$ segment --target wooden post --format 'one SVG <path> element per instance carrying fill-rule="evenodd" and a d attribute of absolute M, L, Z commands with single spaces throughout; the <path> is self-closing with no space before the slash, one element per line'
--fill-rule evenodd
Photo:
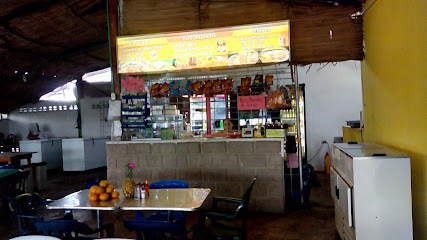
<path fill-rule="evenodd" d="M 116 99 L 120 96 L 121 88 L 120 80 L 119 76 L 117 72 L 117 58 L 116 39 L 118 35 L 118 0 L 108 0 L 108 25 L 109 43 L 110 61 L 110 65 L 112 72 L 112 92 L 115 93 Z"/>
<path fill-rule="evenodd" d="M 82 138 L 82 127 L 81 108 L 81 103 L 80 101 L 82 97 L 83 99 L 83 81 L 81 76 L 78 78 L 77 79 L 76 85 L 77 91 L 76 101 L 77 109 L 77 119 L 78 137 L 81 138 Z"/>

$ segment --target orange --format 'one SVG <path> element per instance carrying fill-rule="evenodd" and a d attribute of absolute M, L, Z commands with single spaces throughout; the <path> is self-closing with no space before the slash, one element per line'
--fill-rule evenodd
<path fill-rule="evenodd" d="M 103 193 L 99 195 L 99 199 L 102 201 L 108 200 L 110 196 L 108 193 Z"/>
<path fill-rule="evenodd" d="M 104 187 L 104 188 L 108 187 L 109 183 L 108 180 L 102 180 L 99 184 L 100 187 Z"/>
<path fill-rule="evenodd" d="M 94 191 L 94 193 L 99 194 L 101 194 L 105 192 L 105 189 L 101 187 L 96 187 Z"/>
<path fill-rule="evenodd" d="M 106 193 L 112 193 L 114 190 L 114 186 L 113 185 L 109 185 L 106 189 Z"/>
<path fill-rule="evenodd" d="M 99 199 L 99 195 L 98 194 L 90 193 L 89 194 L 89 200 L 92 201 L 97 201 Z"/>
<path fill-rule="evenodd" d="M 118 191 L 114 191 L 111 193 L 111 197 L 114 199 L 117 199 L 119 197 L 120 193 Z"/>
<path fill-rule="evenodd" d="M 99 187 L 97 186 L 93 185 L 95 186 L 92 186 L 90 189 L 90 193 L 95 193 L 97 188 Z"/>

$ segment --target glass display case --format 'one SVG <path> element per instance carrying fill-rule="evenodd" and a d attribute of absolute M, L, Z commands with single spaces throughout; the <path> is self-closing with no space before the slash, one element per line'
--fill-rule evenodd
<path fill-rule="evenodd" d="M 152 131 L 153 137 L 161 137 L 161 133 L 163 129 L 173 130 L 173 138 L 179 138 L 181 134 L 184 130 L 184 123 L 183 114 L 181 114 L 181 110 L 178 108 L 177 104 L 171 103 L 169 98 L 150 98 L 150 107 L 151 113 L 149 119 L 148 128 L 147 126 L 148 131 Z"/>
<path fill-rule="evenodd" d="M 190 97 L 190 131 L 195 133 L 196 134 L 200 135 L 201 134 L 206 134 L 207 130 L 207 117 L 206 98 L 204 97 Z"/>
<path fill-rule="evenodd" d="M 224 94 L 220 94 L 213 97 L 190 97 L 190 125 L 191 131 L 200 134 L 210 134 L 208 133 L 224 130 L 223 126 L 223 122 L 227 117 L 229 106 L 229 99 Z"/>
<path fill-rule="evenodd" d="M 305 104 L 304 99 L 305 93 L 304 88 L 304 84 L 299 85 L 299 101 L 295 101 L 296 99 L 295 95 L 291 93 L 291 103 L 290 107 L 280 110 L 280 121 L 282 125 L 287 125 L 287 129 L 285 131 L 286 136 L 295 136 L 296 143 L 301 145 L 301 156 L 304 162 L 306 159 L 306 147 L 305 124 Z M 300 132 L 301 142 L 298 141 L 297 132 L 297 111 L 296 106 L 297 102 L 299 103 L 299 118 Z M 294 86 L 289 86 L 292 88 Z"/>

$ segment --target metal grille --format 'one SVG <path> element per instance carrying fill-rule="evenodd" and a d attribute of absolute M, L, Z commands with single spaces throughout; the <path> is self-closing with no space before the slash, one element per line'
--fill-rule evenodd
<path fill-rule="evenodd" d="M 148 94 L 150 107 L 155 108 L 159 105 L 188 105 L 187 112 L 183 111 L 184 119 L 189 119 L 191 130 L 202 133 L 206 133 L 209 114 L 211 121 L 210 123 L 212 131 L 216 131 L 223 130 L 222 120 L 228 118 L 238 125 L 238 130 L 248 122 L 250 125 L 261 124 L 265 125 L 267 121 L 271 121 L 265 109 L 257 110 L 237 111 L 237 106 L 236 99 L 224 98 L 224 95 L 211 97 L 209 101 L 211 111 L 210 114 L 206 112 L 207 99 L 203 96 L 199 96 L 190 99 L 182 98 L 164 98 L 166 99 L 153 98 Z M 145 80 L 145 87 L 148 93 L 153 83 L 169 83 L 173 81 L 178 82 L 180 86 L 180 95 L 182 95 L 187 81 L 200 81 L 233 78 L 233 89 L 238 95 L 242 95 L 238 90 L 241 83 L 241 78 L 251 77 L 251 83 L 256 75 L 274 75 L 273 83 L 270 87 L 271 91 L 276 90 L 278 86 L 283 86 L 292 85 L 291 69 L 287 62 L 281 64 L 265 65 L 223 69 L 209 69 L 167 73 L 154 75 L 141 75 Z M 230 114 L 230 111 L 238 114 L 236 115 Z M 228 112 L 224 111 L 228 108 Z M 167 127 L 166 125 L 161 127 Z"/>

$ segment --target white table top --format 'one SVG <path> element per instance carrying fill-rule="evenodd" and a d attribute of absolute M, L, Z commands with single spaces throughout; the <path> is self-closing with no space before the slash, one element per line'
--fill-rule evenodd
<path fill-rule="evenodd" d="M 188 211 L 195 211 L 201 206 L 211 191 L 209 188 L 187 188 L 185 189 L 151 189 L 149 198 L 141 199 L 138 200 L 125 198 L 124 197 L 121 189 L 115 189 L 121 193 L 119 199 L 112 199 L 105 201 L 89 201 L 89 189 L 79 191 L 66 196 L 47 205 L 47 209 L 76 209 L 99 210 L 113 210 L 120 207 L 123 210 L 165 210 Z"/>
<path fill-rule="evenodd" d="M 61 240 L 58 238 L 50 236 L 34 235 L 29 235 L 25 236 L 21 236 L 9 239 L 12 240 Z"/>
<path fill-rule="evenodd" d="M 149 197 L 144 199 L 137 200 L 133 199 L 125 199 L 120 205 L 121 210 L 161 210 L 184 211 L 194 211 L 198 209 L 203 203 L 211 191 L 209 188 L 186 188 L 182 189 L 153 189 L 149 191 Z"/>

